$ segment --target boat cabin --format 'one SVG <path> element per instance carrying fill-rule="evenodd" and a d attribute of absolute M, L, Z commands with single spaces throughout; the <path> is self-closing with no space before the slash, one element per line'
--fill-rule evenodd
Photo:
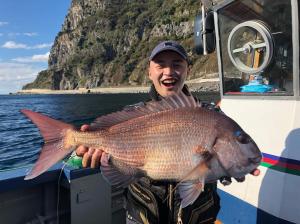
<path fill-rule="evenodd" d="M 220 221 L 226 223 L 300 223 L 300 187 L 300 118 L 299 63 L 299 1 L 263 0 L 224 0 L 213 3 L 203 0 L 202 13 L 195 19 L 195 40 L 197 52 L 201 54 L 216 52 L 218 59 L 221 99 L 220 106 L 223 112 L 236 121 L 256 142 L 263 154 L 263 159 L 260 167 L 261 173 L 260 177 L 247 176 L 245 182 L 228 186 L 218 185 L 221 198 L 221 211 L 219 217 Z"/>

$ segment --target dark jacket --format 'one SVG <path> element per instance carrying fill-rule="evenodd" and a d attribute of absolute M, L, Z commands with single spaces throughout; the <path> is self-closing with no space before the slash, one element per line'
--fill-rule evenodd
<path fill-rule="evenodd" d="M 173 190 L 177 183 L 164 182 L 160 181 L 155 181 L 147 177 L 143 177 L 136 183 L 132 184 L 129 186 L 126 194 L 127 200 L 128 223 L 142 223 L 157 224 L 180 223 L 189 224 L 200 223 L 204 224 L 209 223 L 214 223 L 215 220 L 220 208 L 220 200 L 216 190 L 217 189 L 216 183 L 206 184 L 204 190 L 195 202 L 184 209 L 180 209 L 180 198 L 176 191 L 174 192 Z M 149 93 L 152 100 L 159 101 L 161 98 L 152 85 Z M 186 86 L 184 86 L 183 91 L 186 94 L 190 94 Z"/>

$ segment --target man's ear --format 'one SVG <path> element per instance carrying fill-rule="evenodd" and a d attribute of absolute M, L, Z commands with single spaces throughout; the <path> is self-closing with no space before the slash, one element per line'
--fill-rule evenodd
<path fill-rule="evenodd" d="M 150 69 L 150 63 L 149 61 L 148 70 L 148 77 L 152 82 L 152 79 Z"/>
<path fill-rule="evenodd" d="M 187 77 L 188 77 L 192 68 L 192 65 L 188 64 L 187 69 Z"/>

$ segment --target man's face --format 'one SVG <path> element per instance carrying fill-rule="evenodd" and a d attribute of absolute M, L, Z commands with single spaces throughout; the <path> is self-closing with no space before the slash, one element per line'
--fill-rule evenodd
<path fill-rule="evenodd" d="M 187 61 L 183 59 L 180 55 L 173 51 L 163 51 L 157 55 L 150 61 L 149 70 L 149 78 L 153 83 L 156 90 L 161 96 L 166 97 L 178 93 L 182 90 L 188 71 L 188 65 Z"/>

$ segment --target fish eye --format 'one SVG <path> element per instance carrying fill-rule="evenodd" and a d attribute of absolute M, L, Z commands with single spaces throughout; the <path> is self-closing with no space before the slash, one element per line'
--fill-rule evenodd
<path fill-rule="evenodd" d="M 245 133 L 241 131 L 236 131 L 234 134 L 234 135 L 238 141 L 242 144 L 246 144 L 250 142 L 250 140 L 249 136 Z"/>

